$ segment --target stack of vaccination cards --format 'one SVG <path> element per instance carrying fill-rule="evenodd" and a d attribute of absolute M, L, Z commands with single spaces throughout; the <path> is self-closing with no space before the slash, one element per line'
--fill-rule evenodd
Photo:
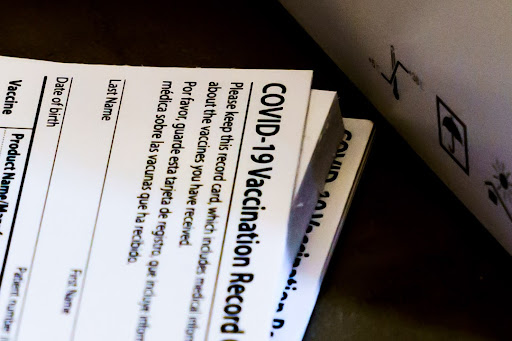
<path fill-rule="evenodd" d="M 284 70 L 191 69 L 67 64 L 0 57 L 1 144 L 0 149 L 0 257 L 2 261 L 0 295 L 0 340 L 263 340 L 267 339 L 300 340 L 307 325 L 321 281 L 364 162 L 373 130 L 370 121 L 342 119 L 334 92 L 311 90 L 312 71 Z"/>

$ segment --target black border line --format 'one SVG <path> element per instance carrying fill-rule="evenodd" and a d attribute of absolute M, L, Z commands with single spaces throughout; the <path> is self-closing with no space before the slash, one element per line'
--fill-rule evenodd
<path fill-rule="evenodd" d="M 436 104 L 437 110 L 438 122 L 439 142 L 442 148 L 456 163 L 469 177 L 470 172 L 469 169 L 468 143 L 467 132 L 467 127 L 463 121 L 454 113 L 440 97 L 436 95 Z M 440 104 L 463 126 L 464 130 L 464 134 L 465 142 L 464 140 L 465 154 L 466 159 L 465 161 L 466 165 L 465 166 L 457 159 L 455 157 L 443 144 L 442 135 L 441 121 Z"/>
<path fill-rule="evenodd" d="M 0 126 L 0 129 L 9 129 L 24 130 L 31 130 L 35 128 L 31 127 L 33 128 L 25 127 L 12 127 Z"/>
<path fill-rule="evenodd" d="M 20 188 L 17 199 L 10 231 L 5 253 L 2 267 L 0 275 L 0 290 L 3 280 L 3 278 L 7 262 L 10 246 L 12 239 L 20 201 L 23 189 L 26 174 L 28 166 L 34 139 L 38 120 L 40 112 L 45 89 L 47 80 L 47 76 L 44 76 L 39 99 L 33 126 L 26 159 L 21 181 L 20 184 Z"/>
<path fill-rule="evenodd" d="M 126 81 L 125 79 L 124 81 L 119 103 L 119 106 L 115 123 L 108 157 L 99 201 L 92 234 L 86 264 L 83 271 L 82 282 L 81 287 L 79 293 L 79 297 L 75 308 L 76 312 L 73 323 L 71 332 L 70 341 L 73 341 L 75 338 L 76 328 L 80 311 L 80 307 L 82 300 L 84 290 L 86 281 L 89 264 L 93 246 L 101 205 L 109 167 L 116 132 L 123 98 Z"/>
<path fill-rule="evenodd" d="M 53 176 L 53 173 L 60 142 L 62 132 L 67 110 L 70 95 L 73 81 L 73 76 L 71 79 L 65 106 L 62 116 L 62 121 L 60 127 L 59 133 L 52 166 L 49 180 L 40 221 L 33 253 L 31 262 L 29 267 L 25 291 L 23 295 L 22 304 L 19 314 L 15 334 L 13 340 L 17 340 L 19 335 L 20 327 L 22 320 L 24 309 L 29 288 L 29 285 L 32 273 L 40 235 L 41 231 L 42 224 L 47 202 L 50 187 Z M 35 132 L 35 128 L 33 132 Z"/>
<path fill-rule="evenodd" d="M 238 171 L 240 158 L 242 151 L 242 147 L 244 139 L 245 132 L 247 119 L 248 116 L 253 86 L 253 82 L 251 82 L 246 110 L 239 149 L 233 181 L 232 190 L 229 203 L 224 232 L 220 253 L 219 261 L 215 281 L 207 323 L 206 326 L 205 340 L 208 340 L 210 327 L 212 318 L 212 314 L 215 300 L 218 282 L 222 260 L 227 231 L 231 210 L 233 197 L 235 192 L 235 187 Z"/>

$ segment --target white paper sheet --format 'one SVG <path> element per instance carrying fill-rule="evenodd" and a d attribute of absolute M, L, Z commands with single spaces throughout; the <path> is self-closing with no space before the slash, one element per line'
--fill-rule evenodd
<path fill-rule="evenodd" d="M 373 125 L 370 121 L 344 118 L 345 132 L 345 137 L 340 146 L 317 205 L 302 243 L 301 248 L 296 258 L 286 286 L 283 291 L 272 326 L 271 340 L 296 341 L 302 340 L 312 312 L 315 305 L 322 281 L 347 213 L 366 159 L 373 135 Z"/>
<path fill-rule="evenodd" d="M 10 112 L 0 115 L 2 180 L 0 242 L 4 263 L 0 296 L 1 340 L 111 340 L 212 339 L 262 340 L 268 336 L 275 303 L 272 297 L 261 292 L 278 292 L 278 280 L 284 259 L 287 229 L 310 89 L 311 71 L 291 71 L 153 68 L 75 65 L 0 58 L 0 86 L 12 100 Z"/>

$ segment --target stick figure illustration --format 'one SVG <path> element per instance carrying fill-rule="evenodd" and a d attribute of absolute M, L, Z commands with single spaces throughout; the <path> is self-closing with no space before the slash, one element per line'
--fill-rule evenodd
<path fill-rule="evenodd" d="M 397 79 L 396 75 L 399 67 L 403 69 L 408 75 L 410 73 L 409 72 L 400 61 L 396 61 L 395 50 L 394 46 L 392 44 L 391 47 L 391 58 L 392 74 L 390 78 L 388 78 L 384 73 L 380 73 L 386 81 L 393 86 L 393 92 L 394 96 L 398 101 L 400 96 L 399 96 Z"/>

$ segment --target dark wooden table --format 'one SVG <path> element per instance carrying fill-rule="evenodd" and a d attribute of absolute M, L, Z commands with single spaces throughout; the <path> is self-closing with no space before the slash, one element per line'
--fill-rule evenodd
<path fill-rule="evenodd" d="M 314 88 L 336 90 L 340 93 L 342 111 L 346 117 L 370 118 L 376 122 L 377 134 L 375 145 L 332 261 L 305 339 L 310 340 L 451 340 L 512 339 L 512 259 L 383 119 L 356 88 L 276 1 L 237 1 L 207 2 L 183 1 L 140 2 L 136 5 L 111 2 L 56 2 L 50 7 L 34 2 L 11 2 L 4 5 L 0 15 L 0 55 L 69 62 L 162 66 L 259 68 L 314 69 Z"/>

